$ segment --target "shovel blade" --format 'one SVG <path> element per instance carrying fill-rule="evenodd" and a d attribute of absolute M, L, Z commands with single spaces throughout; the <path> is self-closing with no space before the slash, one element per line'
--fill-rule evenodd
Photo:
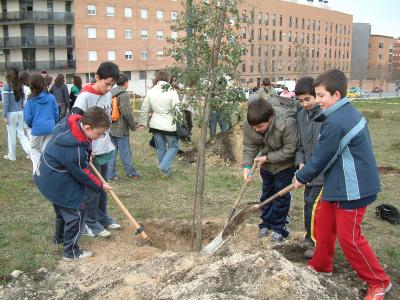
<path fill-rule="evenodd" d="M 201 250 L 201 253 L 208 254 L 212 254 L 216 252 L 218 250 L 227 242 L 230 237 L 230 236 L 224 239 L 223 236 L 223 231 L 221 231 L 214 239 Z"/>

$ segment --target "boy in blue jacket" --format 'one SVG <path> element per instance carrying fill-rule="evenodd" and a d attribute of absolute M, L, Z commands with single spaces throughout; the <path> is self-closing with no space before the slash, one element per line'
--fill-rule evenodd
<path fill-rule="evenodd" d="M 86 213 L 84 201 L 83 203 L 85 187 L 98 191 L 107 191 L 111 189 L 109 184 L 101 182 L 90 170 L 88 165 L 90 158 L 92 141 L 102 137 L 110 126 L 110 119 L 108 113 L 102 108 L 96 106 L 87 110 L 84 116 L 78 115 L 72 115 L 66 118 L 55 127 L 52 138 L 41 156 L 37 169 L 34 176 L 34 181 L 42 194 L 53 204 L 56 215 L 54 243 L 63 243 L 64 248 L 62 255 L 64 261 L 71 261 L 92 256 L 92 252 L 81 250 L 78 245 L 78 241 L 84 229 Z"/>
<path fill-rule="evenodd" d="M 373 251 L 361 231 L 361 226 L 367 205 L 376 200 L 380 187 L 379 177 L 366 120 L 361 113 L 354 108 L 345 96 L 347 91 L 347 81 L 344 73 L 339 70 L 333 69 L 325 72 L 318 76 L 314 82 L 317 103 L 321 106 L 322 112 L 315 120 L 322 123 L 319 139 L 311 158 L 295 176 L 295 187 L 299 188 L 312 181 L 320 174 L 324 174 L 324 188 L 322 198 L 316 210 L 315 219 L 315 228 L 316 246 L 314 255 L 308 264 L 309 268 L 316 272 L 332 274 L 333 268 L 333 260 L 336 237 L 346 258 L 361 280 L 365 281 L 368 285 L 368 293 L 364 300 L 383 299 L 385 294 L 392 287 L 390 279 L 379 263 Z"/>

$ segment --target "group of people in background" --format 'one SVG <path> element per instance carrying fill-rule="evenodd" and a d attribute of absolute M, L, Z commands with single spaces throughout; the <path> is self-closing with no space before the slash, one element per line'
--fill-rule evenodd
<path fill-rule="evenodd" d="M 328 275 L 332 274 L 335 243 L 337 238 L 344 254 L 359 277 L 368 284 L 369 290 L 365 299 L 382 299 L 391 286 L 391 282 L 361 231 L 361 225 L 367 206 L 376 200 L 379 189 L 379 177 L 365 118 L 346 99 L 347 83 L 344 73 L 335 69 L 323 73 L 316 78 L 304 77 L 296 82 L 295 95 L 277 95 L 269 79 L 265 77 L 258 95 L 249 100 L 247 117 L 243 125 L 243 179 L 250 182 L 254 175 L 251 171 L 253 163 L 259 164 L 262 181 L 261 202 L 293 183 L 296 188 L 304 187 L 304 223 L 306 234 L 301 244 L 306 248 L 304 255 L 309 258 L 308 267 L 314 272 Z M 28 82 L 25 74 L 20 74 L 14 69 L 7 70 L 7 83 L 3 89 L 4 117 L 7 125 L 9 145 L 6 159 L 15 160 L 15 141 L 17 135 L 25 152 L 33 161 L 34 181 L 43 195 L 53 204 L 56 217 L 53 243 L 63 243 L 62 259 L 69 261 L 90 257 L 92 252 L 81 250 L 77 243 L 84 232 L 90 236 L 109 237 L 112 230 L 122 227 L 107 212 L 107 192 L 113 188 L 106 182 L 101 182 L 89 168 L 90 160 L 105 179 L 118 180 L 115 166 L 117 153 L 120 154 L 127 177 L 135 180 L 141 178 L 132 163 L 129 133 L 136 128 L 128 92 L 128 80 L 115 63 L 105 62 L 98 67 L 94 82 L 83 87 L 80 78 L 74 78 L 74 86 L 69 94 L 63 75 L 59 74 L 50 89 L 46 81 L 47 74 L 32 74 Z M 160 175 L 171 176 L 173 163 L 179 150 L 178 128 L 171 110 L 178 107 L 181 100 L 177 89 L 167 72 L 159 71 L 141 106 L 137 130 L 142 131 L 148 128 L 154 139 Z M 282 243 L 288 236 L 289 212 L 291 197 L 289 192 L 262 209 L 258 238 L 270 236 L 271 242 Z M 219 107 L 211 107 L 211 119 L 219 122 Z M 30 143 L 23 130 L 24 121 L 31 130 Z M 119 115 L 114 119 L 110 118 L 117 106 Z"/>

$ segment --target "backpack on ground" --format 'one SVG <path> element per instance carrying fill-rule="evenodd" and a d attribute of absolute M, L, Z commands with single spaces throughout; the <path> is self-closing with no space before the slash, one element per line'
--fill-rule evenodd
<path fill-rule="evenodd" d="M 112 111 L 111 116 L 112 122 L 116 122 L 121 116 L 120 110 L 119 109 L 118 96 L 113 96 L 112 99 Z"/>
<path fill-rule="evenodd" d="M 375 210 L 376 216 L 377 218 L 381 218 L 382 220 L 386 220 L 391 223 L 394 224 L 399 224 L 400 222 L 400 213 L 398 209 L 394 206 L 389 204 L 382 204 L 378 206 L 377 206 Z"/>

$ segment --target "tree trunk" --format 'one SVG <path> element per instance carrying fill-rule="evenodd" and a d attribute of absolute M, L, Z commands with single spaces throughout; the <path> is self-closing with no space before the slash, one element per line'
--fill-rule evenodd
<path fill-rule="evenodd" d="M 215 33 L 213 37 L 213 42 L 211 50 L 212 54 L 208 81 L 209 83 L 209 87 L 204 101 L 203 116 L 203 120 L 198 148 L 198 155 L 196 175 L 196 187 L 193 211 L 193 240 L 192 249 L 196 251 L 201 251 L 202 233 L 202 212 L 204 188 L 205 166 L 205 155 L 207 132 L 209 117 L 209 100 L 214 89 L 217 78 L 216 69 L 218 65 L 218 56 L 224 29 L 224 25 L 226 17 L 227 3 L 228 0 L 224 0 L 217 9 L 218 11 L 217 21 L 215 25 Z"/>

